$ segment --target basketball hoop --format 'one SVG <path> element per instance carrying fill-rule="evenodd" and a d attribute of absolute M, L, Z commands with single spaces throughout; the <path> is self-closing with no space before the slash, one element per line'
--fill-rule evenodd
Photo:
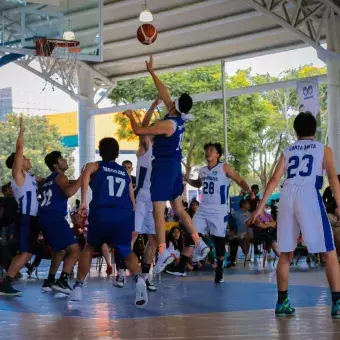
<path fill-rule="evenodd" d="M 60 39 L 38 38 L 36 41 L 36 55 L 38 56 L 41 68 L 45 71 L 46 77 L 45 76 L 46 85 L 54 71 L 59 74 L 63 81 L 63 84 L 70 88 L 75 88 L 75 83 L 74 74 L 76 69 L 77 57 L 81 51 L 80 45 L 80 41 L 72 41 Z M 52 86 L 54 90 L 53 84 Z"/>

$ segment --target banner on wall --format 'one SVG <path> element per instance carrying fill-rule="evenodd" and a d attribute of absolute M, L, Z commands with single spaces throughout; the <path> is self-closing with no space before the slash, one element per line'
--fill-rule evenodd
<path fill-rule="evenodd" d="M 297 83 L 297 88 L 300 104 L 299 110 L 300 112 L 309 111 L 315 116 L 319 113 L 320 109 L 319 103 L 319 99 L 318 82 L 314 80 L 312 81 L 302 81 Z"/>

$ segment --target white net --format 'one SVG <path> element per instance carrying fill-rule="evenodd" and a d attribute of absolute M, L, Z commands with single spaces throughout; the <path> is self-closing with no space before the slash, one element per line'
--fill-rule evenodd
<path fill-rule="evenodd" d="M 59 81 L 60 80 L 63 86 L 65 86 L 69 89 L 74 90 L 76 87 L 76 72 L 77 60 L 80 50 L 77 46 L 80 43 L 71 41 L 46 39 L 37 42 L 37 54 L 41 68 L 45 77 L 45 84 L 44 91 L 49 82 L 54 90 L 54 82 L 49 80 Z"/>

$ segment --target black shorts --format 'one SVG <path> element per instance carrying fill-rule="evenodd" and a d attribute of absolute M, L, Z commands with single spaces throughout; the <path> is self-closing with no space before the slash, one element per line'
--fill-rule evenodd
<path fill-rule="evenodd" d="M 20 214 L 17 220 L 15 234 L 15 238 L 18 243 L 20 253 L 24 253 L 24 252 L 32 254 L 36 254 L 37 245 L 37 241 L 40 230 L 38 224 L 38 220 L 36 216 L 33 216 Z"/>
<path fill-rule="evenodd" d="M 275 242 L 276 242 L 276 229 L 272 230 L 270 229 L 272 228 L 265 229 L 257 227 L 255 227 L 254 230 L 254 240 L 257 242 L 264 242 L 269 246 L 273 245 L 271 244 Z"/>

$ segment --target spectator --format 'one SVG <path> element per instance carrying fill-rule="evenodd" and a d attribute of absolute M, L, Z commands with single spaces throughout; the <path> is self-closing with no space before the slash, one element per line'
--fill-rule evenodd
<path fill-rule="evenodd" d="M 276 255 L 279 256 L 278 245 L 276 241 L 276 223 L 273 218 L 270 214 L 270 208 L 266 207 L 265 211 L 259 216 L 255 222 L 254 233 L 254 240 L 258 242 L 264 242 L 269 249 L 271 247 Z"/>
<path fill-rule="evenodd" d="M 130 177 L 132 182 L 133 188 L 135 188 L 136 184 L 136 177 L 132 175 L 133 167 L 133 165 L 131 161 L 130 160 L 126 160 L 122 162 L 122 165 L 125 169 Z"/>
<path fill-rule="evenodd" d="M 167 249 L 171 255 L 175 258 L 175 263 L 179 263 L 181 251 L 183 250 L 183 244 L 182 235 L 180 230 L 179 227 L 173 227 L 169 232 L 166 243 Z"/>
<path fill-rule="evenodd" d="M 335 201 L 335 200 L 331 189 L 329 185 L 325 190 L 323 194 L 323 200 L 326 207 L 327 209 L 328 204 L 336 202 Z M 338 174 L 338 178 L 340 182 L 340 174 Z"/>
<path fill-rule="evenodd" d="M 245 239 L 250 240 L 250 236 L 248 232 L 247 233 L 247 228 L 245 223 L 250 215 L 249 208 L 250 210 L 250 205 L 249 200 L 242 199 L 239 204 L 240 204 L 240 209 L 232 213 L 229 217 L 228 223 L 229 235 L 230 257 L 229 255 L 227 268 L 229 268 L 236 265 L 236 261 L 238 248 L 240 245 L 244 253 L 246 253 L 245 244 Z"/>
<path fill-rule="evenodd" d="M 334 203 L 328 204 L 327 209 L 328 217 L 330 221 L 333 232 L 334 237 L 334 241 L 338 257 L 340 258 L 340 221 L 339 221 L 337 216 L 335 213 L 335 209 L 337 208 L 336 203 L 335 201 Z"/>
<path fill-rule="evenodd" d="M 251 212 L 255 211 L 258 204 L 260 200 L 259 193 L 259 186 L 255 184 L 254 183 L 251 187 L 251 189 L 255 196 L 254 198 L 249 198 L 250 207 L 249 211 Z M 263 253 L 258 249 L 258 245 L 256 243 L 254 246 L 254 251 L 255 255 L 260 255 Z M 252 228 L 254 227 L 252 226 L 251 226 Z"/>
<path fill-rule="evenodd" d="M 189 215 L 192 219 L 193 217 L 197 211 L 199 206 L 199 202 L 195 199 L 191 201 L 188 211 L 188 212 Z"/>

